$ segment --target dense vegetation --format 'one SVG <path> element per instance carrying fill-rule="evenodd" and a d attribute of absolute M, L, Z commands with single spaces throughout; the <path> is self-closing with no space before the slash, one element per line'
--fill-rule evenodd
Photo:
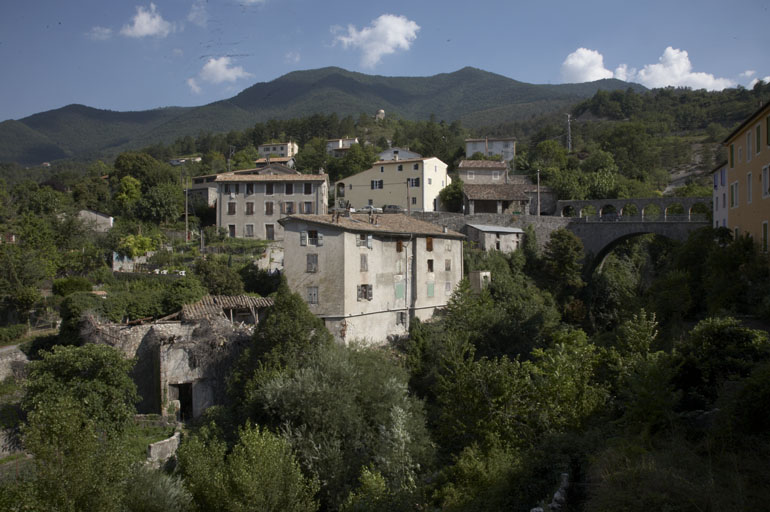
<path fill-rule="evenodd" d="M 356 145 L 346 158 L 332 162 L 322 149 L 324 138 L 352 134 L 383 147 L 388 140 L 454 164 L 463 155 L 462 140 L 469 134 L 460 123 L 320 116 L 262 123 L 223 135 L 208 133 L 121 154 L 111 163 L 68 164 L 24 181 L 5 166 L 9 180 L 0 184 L 0 226 L 7 242 L 0 245 L 0 342 L 15 343 L 26 333 L 61 320 L 59 330 L 24 345 L 33 360 L 24 385 L 10 380 L 0 385 L 0 419 L 4 428 L 18 427 L 25 450 L 35 458 L 20 471 L 0 473 L 0 510 L 525 510 L 550 502 L 565 472 L 571 485 L 560 493 L 568 510 L 704 510 L 761 509 L 770 497 L 766 479 L 770 390 L 770 261 L 749 238 L 733 239 L 729 230 L 704 228 L 681 244 L 649 236 L 625 241 L 589 276 L 580 240 L 566 231 L 555 231 L 540 252 L 533 229 L 528 229 L 522 249 L 509 255 L 466 247 L 464 270 L 491 270 L 490 286 L 475 293 L 464 280 L 445 309 L 430 322 L 412 321 L 409 336 L 388 347 L 339 346 L 298 295 L 252 263 L 265 250 L 261 241 L 230 240 L 212 224 L 209 206 L 194 203 L 189 220 L 194 240 L 185 240 L 180 170 L 162 162 L 173 155 L 201 153 L 204 161 L 185 168 L 186 176 L 223 170 L 232 145 L 231 167 L 250 166 L 256 143 L 289 138 L 303 142 L 297 165 L 305 172 L 323 167 L 336 178 L 369 166 L 375 148 Z M 563 120 L 543 119 L 513 127 L 528 135 L 519 145 L 517 171 L 540 173 L 561 196 L 576 198 L 620 197 L 661 193 L 669 169 L 692 159 L 690 142 L 714 145 L 738 119 L 711 117 L 729 109 L 747 109 L 770 92 L 764 84 L 751 91 L 673 91 L 600 93 L 576 108 L 572 154 L 557 140 L 563 133 Z M 275 301 L 227 378 L 228 400 L 186 427 L 176 466 L 158 470 L 141 467 L 133 419 L 136 390 L 129 376 L 132 363 L 107 346 L 82 345 L 83 316 L 89 314 L 118 322 L 166 316 L 205 294 L 271 294 Z M 145 266 L 170 273 L 114 276 L 107 265 L 114 255 L 136 257 L 155 250 Z M 85 207 L 116 216 L 111 232 L 97 236 L 75 213 Z M 443 194 L 456 202 L 460 182 Z M 684 193 L 710 193 L 695 182 Z"/>

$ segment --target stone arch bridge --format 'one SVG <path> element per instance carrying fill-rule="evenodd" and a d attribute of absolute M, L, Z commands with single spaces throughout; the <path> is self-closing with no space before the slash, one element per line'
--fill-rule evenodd
<path fill-rule="evenodd" d="M 593 267 L 600 266 L 608 253 L 618 244 L 627 239 L 644 234 L 655 234 L 684 242 L 692 231 L 711 225 L 711 198 L 676 197 L 652 198 L 558 201 L 556 215 L 572 218 L 567 228 L 582 240 L 586 254 L 593 256 Z"/>

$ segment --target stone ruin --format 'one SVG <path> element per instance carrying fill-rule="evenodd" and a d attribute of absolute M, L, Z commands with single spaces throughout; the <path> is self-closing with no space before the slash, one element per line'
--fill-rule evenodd
<path fill-rule="evenodd" d="M 137 413 L 171 416 L 183 421 L 197 417 L 212 405 L 223 404 L 226 400 L 226 377 L 253 334 L 254 326 L 232 323 L 224 318 L 209 318 L 190 323 L 176 322 L 158 322 L 149 324 L 129 325 L 104 322 L 93 316 L 87 316 L 82 323 L 81 335 L 87 342 L 112 346 L 122 352 L 125 357 L 137 360 L 131 375 L 141 398 L 137 406 Z"/>

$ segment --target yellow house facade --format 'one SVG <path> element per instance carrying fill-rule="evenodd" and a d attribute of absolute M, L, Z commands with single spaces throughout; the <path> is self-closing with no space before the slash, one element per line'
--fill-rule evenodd
<path fill-rule="evenodd" d="M 762 250 L 768 252 L 768 224 L 770 220 L 770 102 L 762 107 L 745 121 L 725 139 L 724 143 L 728 151 L 727 174 L 728 198 L 728 227 L 738 236 L 748 234 L 757 242 Z"/>
<path fill-rule="evenodd" d="M 381 161 L 374 163 L 372 168 L 338 181 L 335 186 L 336 199 L 349 202 L 352 207 L 359 209 L 367 205 L 378 207 L 386 205 L 397 205 L 405 210 L 430 212 L 439 210 L 439 192 L 446 186 L 450 184 L 451 180 L 447 173 L 447 164 L 435 157 Z"/>

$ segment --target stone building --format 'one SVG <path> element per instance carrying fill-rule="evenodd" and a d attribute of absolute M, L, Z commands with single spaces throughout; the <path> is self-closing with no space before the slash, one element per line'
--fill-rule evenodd
<path fill-rule="evenodd" d="M 353 214 L 348 216 L 336 215 L 293 215 L 280 220 L 284 227 L 285 275 L 290 288 L 304 297 L 311 311 L 322 319 L 337 340 L 345 343 L 355 340 L 364 340 L 368 343 L 380 344 L 392 337 L 406 335 L 411 318 L 429 319 L 437 309 L 445 306 L 457 284 L 462 278 L 462 234 L 400 214 L 366 215 Z"/>
<path fill-rule="evenodd" d="M 474 138 L 465 140 L 465 153 L 469 157 L 476 153 L 480 153 L 485 156 L 501 156 L 505 162 L 511 161 L 515 156 L 515 150 L 516 140 L 514 137 L 496 138 L 488 138 Z"/>
<path fill-rule="evenodd" d="M 466 224 L 462 231 L 467 235 L 468 240 L 484 251 L 496 250 L 503 252 L 512 252 L 518 249 L 523 241 L 524 232 L 521 228 L 491 225 L 475 224 Z"/>
<path fill-rule="evenodd" d="M 508 164 L 504 161 L 480 160 L 462 160 L 457 167 L 458 176 L 465 184 L 508 184 Z"/>

